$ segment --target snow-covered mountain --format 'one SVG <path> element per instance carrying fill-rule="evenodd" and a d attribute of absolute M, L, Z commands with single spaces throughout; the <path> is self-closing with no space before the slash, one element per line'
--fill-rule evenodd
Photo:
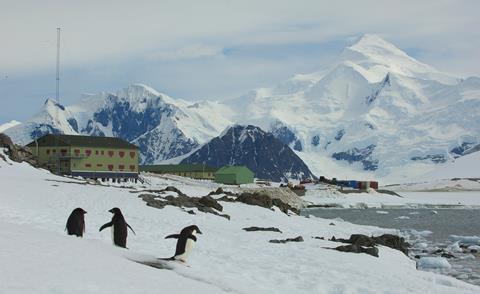
<path fill-rule="evenodd" d="M 217 135 L 231 122 L 225 119 L 221 114 L 225 112 L 224 106 L 214 102 L 191 103 L 162 94 L 147 86 L 139 84 L 135 84 L 114 94 L 110 93 L 101 93 L 94 95 L 86 95 L 76 104 L 65 107 L 48 98 L 41 112 L 24 123 L 10 128 L 5 131 L 17 143 L 26 144 L 33 139 L 48 133 L 83 134 L 95 136 L 111 136 L 120 137 L 139 146 L 142 156 L 142 162 L 149 163 L 160 161 L 188 153 L 205 141 Z"/>
<path fill-rule="evenodd" d="M 480 142 L 480 79 L 476 77 L 464 79 L 452 77 L 414 59 L 398 48 L 375 35 L 365 35 L 353 45 L 344 49 L 337 60 L 329 68 L 307 75 L 298 75 L 273 88 L 255 90 L 228 103 L 232 108 L 246 110 L 229 119 L 243 123 L 250 123 L 272 131 L 289 144 L 317 175 L 344 177 L 390 177 L 397 179 L 403 177 L 412 177 L 432 169 L 435 164 L 440 164 L 451 160 Z"/>
<path fill-rule="evenodd" d="M 221 167 L 227 165 L 244 165 L 254 172 L 256 178 L 277 181 L 288 181 L 288 179 L 299 179 L 314 178 L 314 176 L 302 160 L 286 145 L 272 135 L 255 126 L 249 125 L 245 126 L 237 125 L 227 128 L 220 136 L 214 138 L 199 149 L 180 162 L 185 163 L 203 163 L 215 167 Z"/>
<path fill-rule="evenodd" d="M 256 89 L 240 97 L 226 101 L 193 103 L 171 98 L 143 85 L 133 85 L 114 94 L 104 93 L 84 97 L 75 105 L 64 107 L 49 100 L 42 111 L 35 117 L 6 131 L 17 143 L 27 143 L 31 138 L 47 132 L 77 133 L 95 135 L 111 135 L 124 138 L 140 146 L 145 163 L 158 162 L 192 152 L 219 134 L 228 126 L 233 124 L 254 125 L 274 134 L 282 142 L 289 145 L 317 175 L 341 178 L 380 178 L 397 180 L 412 178 L 430 171 L 443 164 L 472 151 L 480 142 L 480 77 L 471 77 L 463 79 L 446 74 L 409 56 L 403 51 L 376 35 L 364 35 L 354 44 L 346 48 L 331 65 L 314 73 L 297 75 L 273 88 Z"/>

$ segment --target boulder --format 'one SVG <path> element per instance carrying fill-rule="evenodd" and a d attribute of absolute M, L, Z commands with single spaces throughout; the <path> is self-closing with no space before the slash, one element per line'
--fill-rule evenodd
<path fill-rule="evenodd" d="M 378 257 L 378 248 L 374 247 L 367 247 L 359 246 L 355 244 L 351 244 L 351 245 L 338 246 L 338 247 L 332 249 L 338 250 L 336 251 L 355 253 L 365 253 L 373 256 Z"/>
<path fill-rule="evenodd" d="M 303 242 L 304 240 L 302 236 L 297 236 L 299 237 L 283 239 L 279 240 L 275 239 L 268 241 L 271 243 L 283 244 L 289 242 Z"/>
<path fill-rule="evenodd" d="M 29 148 L 20 146 L 13 143 L 9 136 L 5 135 L 7 134 L 0 133 L 0 148 L 6 148 L 6 153 L 11 160 L 17 162 L 26 162 L 35 167 L 40 167 L 38 161 Z"/>
<path fill-rule="evenodd" d="M 244 228 L 242 229 L 248 232 L 257 231 L 266 231 L 277 232 L 282 233 L 280 229 L 273 227 L 258 227 L 255 226 L 251 227 Z"/>

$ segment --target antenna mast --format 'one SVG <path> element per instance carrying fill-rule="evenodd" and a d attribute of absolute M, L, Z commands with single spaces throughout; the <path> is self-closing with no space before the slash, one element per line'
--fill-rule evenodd
<path fill-rule="evenodd" d="M 57 28 L 57 49 L 56 68 L 56 99 L 57 103 L 60 103 L 59 91 L 60 79 L 59 73 L 60 67 L 60 28 Z"/>

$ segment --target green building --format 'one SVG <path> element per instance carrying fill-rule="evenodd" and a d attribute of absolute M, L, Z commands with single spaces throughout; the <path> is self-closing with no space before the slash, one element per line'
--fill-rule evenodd
<path fill-rule="evenodd" d="M 249 169 L 245 166 L 224 166 L 215 172 L 215 182 L 219 183 L 236 185 L 250 183 L 254 183 L 254 173 Z"/>
<path fill-rule="evenodd" d="M 216 170 L 215 168 L 202 164 L 171 164 L 169 165 L 144 165 L 140 166 L 140 172 L 148 172 L 160 174 L 169 174 L 192 178 L 197 179 L 207 179 L 214 180 L 214 173 Z"/>
<path fill-rule="evenodd" d="M 139 156 L 138 147 L 119 138 L 109 137 L 82 136 L 72 135 L 45 135 L 27 145 L 37 157 L 40 163 L 46 166 L 53 172 L 60 174 L 75 176 L 80 176 L 86 178 L 117 179 L 138 178 L 138 166 Z"/>

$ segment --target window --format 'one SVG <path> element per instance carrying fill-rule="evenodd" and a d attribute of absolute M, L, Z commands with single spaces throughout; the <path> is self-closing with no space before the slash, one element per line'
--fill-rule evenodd
<path fill-rule="evenodd" d="M 50 153 L 50 149 L 46 149 L 46 154 L 49 155 Z"/>
<path fill-rule="evenodd" d="M 92 152 L 92 150 L 88 149 L 86 151 L 85 149 L 85 154 L 88 156 L 90 156 Z"/>
<path fill-rule="evenodd" d="M 129 153 L 131 158 L 133 159 L 135 157 L 136 153 L 136 152 L 133 151 Z"/>
<path fill-rule="evenodd" d="M 135 170 L 135 165 L 130 165 L 130 170 Z"/>
<path fill-rule="evenodd" d="M 74 152 L 76 156 L 79 156 L 80 152 L 80 150 L 78 149 L 74 149 Z"/>
<path fill-rule="evenodd" d="M 101 155 L 104 155 L 104 150 L 102 150 L 101 153 Z"/>
<path fill-rule="evenodd" d="M 86 165 L 85 163 L 85 167 L 91 167 L 91 164 L 87 163 Z"/>
<path fill-rule="evenodd" d="M 99 155 L 99 151 L 97 150 L 95 150 L 95 154 L 98 155 Z"/>
<path fill-rule="evenodd" d="M 103 164 L 97 164 L 97 167 L 103 167 Z"/>
<path fill-rule="evenodd" d="M 108 151 L 108 153 L 109 157 L 113 157 L 114 153 L 114 151 Z"/>
<path fill-rule="evenodd" d="M 119 155 L 122 159 L 124 157 L 125 153 L 124 151 L 119 151 Z"/>
<path fill-rule="evenodd" d="M 119 169 L 123 170 L 125 167 L 125 165 L 119 165 Z"/>

